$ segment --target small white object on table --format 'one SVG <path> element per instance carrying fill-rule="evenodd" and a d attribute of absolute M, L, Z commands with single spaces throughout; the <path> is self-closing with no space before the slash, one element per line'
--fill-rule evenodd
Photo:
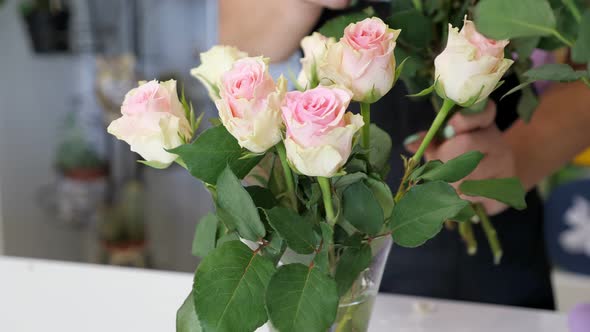
<path fill-rule="evenodd" d="M 192 287 L 192 275 L 187 273 L 157 271 L 9 257 L 0 257 L 0 331 L 21 332 L 53 331 L 66 332 L 95 332 L 115 331 L 166 332 L 175 330 L 175 313 Z M 381 294 L 377 298 L 369 332 L 468 332 L 529 332 L 567 332 L 567 321 L 565 316 L 554 312 L 413 297 Z"/>

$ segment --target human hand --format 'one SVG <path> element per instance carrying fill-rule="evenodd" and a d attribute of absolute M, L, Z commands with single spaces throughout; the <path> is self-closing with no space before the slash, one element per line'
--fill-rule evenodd
<path fill-rule="evenodd" d="M 444 141 L 431 143 L 424 155 L 427 160 L 440 160 L 445 162 L 467 152 L 475 150 L 482 152 L 485 156 L 475 170 L 463 180 L 453 184 L 456 189 L 461 182 L 468 179 L 473 180 L 483 179 L 512 177 L 516 176 L 515 158 L 511 147 L 505 140 L 502 133 L 495 124 L 496 106 L 491 100 L 483 112 L 475 114 L 465 115 L 457 113 L 448 121 L 447 134 L 451 131 L 451 137 Z M 497 201 L 480 197 L 461 196 L 463 198 L 475 202 L 482 203 L 489 215 L 495 215 L 505 210 L 507 206 Z M 425 132 L 418 133 L 419 139 L 406 145 L 407 150 L 413 153 L 417 151 Z"/>

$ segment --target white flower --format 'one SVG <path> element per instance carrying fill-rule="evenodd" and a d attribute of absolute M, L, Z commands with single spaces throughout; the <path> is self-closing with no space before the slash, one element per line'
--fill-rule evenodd
<path fill-rule="evenodd" d="M 222 75 L 231 69 L 232 65 L 238 60 L 248 56 L 247 54 L 234 47 L 221 45 L 216 45 L 206 52 L 200 54 L 201 65 L 191 70 L 191 75 L 200 80 L 206 87 L 212 100 L 215 100 L 219 98 L 219 92 Z"/>
<path fill-rule="evenodd" d="M 441 97 L 449 99 L 460 105 L 469 106 L 485 99 L 496 87 L 501 78 L 514 61 L 504 58 L 504 48 L 508 43 L 507 39 L 498 41 L 489 39 L 478 33 L 473 22 L 465 19 L 462 31 L 449 25 L 448 41 L 445 50 L 435 58 L 435 77 L 437 81 L 437 91 Z"/>

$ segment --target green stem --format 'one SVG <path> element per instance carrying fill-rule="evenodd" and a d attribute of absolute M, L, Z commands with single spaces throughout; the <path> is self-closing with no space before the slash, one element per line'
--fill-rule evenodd
<path fill-rule="evenodd" d="M 412 0 L 413 6 L 414 4 L 415 9 L 421 12 L 423 11 L 423 8 L 421 0 Z"/>
<path fill-rule="evenodd" d="M 327 222 L 333 227 L 336 222 L 335 217 L 332 200 L 332 196 L 330 182 L 329 178 L 323 177 L 317 177 L 320 187 L 322 194 L 325 211 L 326 217 Z"/>
<path fill-rule="evenodd" d="M 423 140 L 418 150 L 410 160 L 411 164 L 417 165 L 419 164 L 423 155 L 425 151 L 443 123 L 444 123 L 448 114 L 455 104 L 454 102 L 448 99 L 445 99 L 443 104 L 436 117 Z"/>
<path fill-rule="evenodd" d="M 573 0 L 562 0 L 563 3 L 568 9 L 569 10 L 576 21 L 578 23 L 582 22 L 581 21 L 582 16 L 580 11 L 579 9 Z"/>
<path fill-rule="evenodd" d="M 551 30 L 553 35 L 559 40 L 565 44 L 569 47 L 573 47 L 573 42 L 564 37 L 561 33 L 556 30 Z"/>
<path fill-rule="evenodd" d="M 370 148 L 370 125 L 371 121 L 370 116 L 370 104 L 368 103 L 360 103 L 361 109 L 361 114 L 363 118 L 364 124 L 361 130 L 361 145 L 365 150 L 369 150 Z"/>
<path fill-rule="evenodd" d="M 586 77 L 584 77 L 581 79 L 584 84 L 590 88 L 590 79 Z"/>
<path fill-rule="evenodd" d="M 276 146 L 276 149 L 282 166 L 287 187 L 288 195 L 293 210 L 298 211 L 298 203 L 296 195 L 294 182 L 293 175 L 287 160 L 285 147 L 283 142 L 279 142 Z"/>
<path fill-rule="evenodd" d="M 469 255 L 475 255 L 477 252 L 477 242 L 473 232 L 473 226 L 471 222 L 472 221 L 467 221 L 459 223 L 459 233 L 465 242 L 465 243 L 467 247 L 467 251 Z"/>
<path fill-rule="evenodd" d="M 494 257 L 494 262 L 496 265 L 500 263 L 503 253 L 501 245 L 497 236 L 497 233 L 482 205 L 479 203 L 473 205 L 475 211 L 481 222 L 483 229 L 488 241 L 489 245 Z"/>

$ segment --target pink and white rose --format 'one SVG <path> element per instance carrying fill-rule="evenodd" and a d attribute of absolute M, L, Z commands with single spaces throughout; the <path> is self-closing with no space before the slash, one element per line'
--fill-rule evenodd
<path fill-rule="evenodd" d="M 493 91 L 504 74 L 512 64 L 512 60 L 504 58 L 504 49 L 510 41 L 488 39 L 477 31 L 473 22 L 465 19 L 463 28 L 460 30 L 449 25 L 448 41 L 445 50 L 435 58 L 435 77 L 437 81 L 437 91 L 441 97 L 449 99 L 460 105 L 476 103 L 485 99 Z"/>
<path fill-rule="evenodd" d="M 302 68 L 298 76 L 298 83 L 301 87 L 306 88 L 315 87 L 319 82 L 319 77 L 318 73 L 319 65 L 323 62 L 328 49 L 332 45 L 336 43 L 335 38 L 329 38 L 315 31 L 311 36 L 304 37 L 301 42 L 301 47 L 303 51 L 304 57 L 300 60 Z"/>
<path fill-rule="evenodd" d="M 229 70 L 237 60 L 247 57 L 247 53 L 241 51 L 235 47 L 222 45 L 216 45 L 206 52 L 200 54 L 201 65 L 191 70 L 191 75 L 200 80 L 207 89 L 210 97 L 213 100 L 219 99 L 219 92 L 222 75 Z"/>
<path fill-rule="evenodd" d="M 349 25 L 344 31 L 344 35 L 339 42 L 329 46 L 324 63 L 320 67 L 320 78 L 323 83 L 334 82 L 351 90 L 354 94 L 353 99 L 360 102 L 374 103 L 387 93 L 392 88 L 395 78 L 395 71 L 396 65 L 394 51 L 400 31 L 389 28 L 381 19 L 374 17 Z"/>
<path fill-rule="evenodd" d="M 313 89 L 303 92 L 295 91 L 287 93 L 282 108 L 282 115 L 286 128 L 286 134 L 285 145 L 288 159 L 290 163 L 299 173 L 309 176 L 315 176 L 330 177 L 336 174 L 346 162 L 351 153 L 354 134 L 363 126 L 362 116 L 346 111 L 352 97 L 352 93 L 346 89 L 338 87 L 329 87 L 319 86 Z"/>
<path fill-rule="evenodd" d="M 185 116 L 184 108 L 178 98 L 176 86 L 176 81 L 172 80 L 161 82 L 154 80 L 149 82 L 140 82 L 139 87 L 133 89 L 127 93 L 121 108 L 122 117 L 115 120 L 109 125 L 107 132 L 128 143 L 133 151 L 141 155 L 150 166 L 161 168 L 167 167 L 179 157 L 165 150 L 178 147 L 192 137 L 192 131 L 189 123 Z"/>
<path fill-rule="evenodd" d="M 280 106 L 286 90 L 286 80 L 282 77 L 275 83 L 268 71 L 268 59 L 261 57 L 253 57 L 240 59 L 234 63 L 230 70 L 223 74 L 220 87 L 220 98 L 215 101 L 222 123 L 233 136 L 237 139 L 239 144 L 250 151 L 256 153 L 263 153 L 281 140 L 281 124 Z"/>

